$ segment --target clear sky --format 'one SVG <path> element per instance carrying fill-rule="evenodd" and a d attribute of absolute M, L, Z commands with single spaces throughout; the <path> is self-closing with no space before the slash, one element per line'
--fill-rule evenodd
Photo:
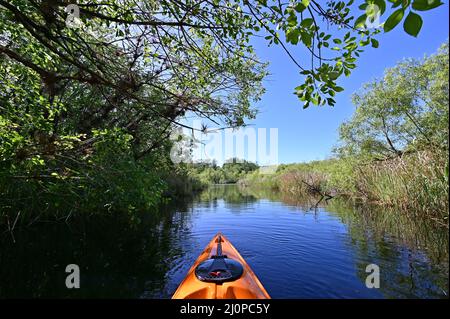
<path fill-rule="evenodd" d="M 275 46 L 268 48 L 264 40 L 255 40 L 253 43 L 259 58 L 270 63 L 269 68 L 270 75 L 265 81 L 266 92 L 262 100 L 255 105 L 260 111 L 256 119 L 248 122 L 255 127 L 268 128 L 278 128 L 278 162 L 283 163 L 300 162 L 326 158 L 330 156 L 332 148 L 337 142 L 339 125 L 351 116 L 354 110 L 351 100 L 351 94 L 360 88 L 362 84 L 382 75 L 385 68 L 393 66 L 404 58 L 413 57 L 419 58 L 434 53 L 442 43 L 448 39 L 449 21 L 449 7 L 447 1 L 443 6 L 428 12 L 420 12 L 424 22 L 420 35 L 416 38 L 405 33 L 400 25 L 388 33 L 379 35 L 380 48 L 367 48 L 357 62 L 357 67 L 350 76 L 342 79 L 338 84 L 346 89 L 336 95 L 336 105 L 332 108 L 328 106 L 320 107 L 311 106 L 307 109 L 302 109 L 302 104 L 293 93 L 296 86 L 300 84 L 302 80 L 296 67 L 287 57 L 281 47 Z M 302 60 L 300 54 L 296 57 Z"/>

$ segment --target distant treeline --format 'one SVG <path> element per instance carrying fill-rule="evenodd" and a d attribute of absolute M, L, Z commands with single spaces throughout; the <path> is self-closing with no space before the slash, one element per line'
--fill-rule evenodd
<path fill-rule="evenodd" d="M 246 176 L 248 174 L 257 170 L 259 166 L 252 162 L 235 158 L 233 158 L 226 161 L 222 166 L 218 166 L 216 161 L 204 161 L 193 163 L 188 166 L 188 170 L 190 175 L 204 185 L 215 184 L 224 184 L 235 183 Z"/>

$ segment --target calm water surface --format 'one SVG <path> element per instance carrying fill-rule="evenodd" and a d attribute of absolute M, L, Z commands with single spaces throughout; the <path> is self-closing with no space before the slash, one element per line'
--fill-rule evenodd
<path fill-rule="evenodd" d="M 0 245 L 0 297 L 65 297 L 169 298 L 173 293 L 196 258 L 215 234 L 220 231 L 226 235 L 245 258 L 273 298 L 448 298 L 448 230 L 423 221 L 415 222 L 402 214 L 365 207 L 358 208 L 335 199 L 316 209 L 312 208 L 314 201 L 294 199 L 274 193 L 243 190 L 233 185 L 212 187 L 193 199 L 172 205 L 157 213 L 142 214 L 131 222 L 127 216 L 90 217 L 87 221 L 78 220 L 69 224 L 41 223 L 26 229 L 15 230 L 13 239 L 10 233 L 2 234 Z M 81 289 L 69 290 L 65 288 L 66 264 L 78 264 L 81 270 Z M 365 285 L 367 264 L 378 264 L 381 272 L 381 289 L 368 289 Z"/>

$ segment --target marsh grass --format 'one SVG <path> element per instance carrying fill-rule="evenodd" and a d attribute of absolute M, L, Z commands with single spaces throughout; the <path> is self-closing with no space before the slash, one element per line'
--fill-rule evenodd
<path fill-rule="evenodd" d="M 443 221 L 448 222 L 448 163 L 443 154 L 436 154 L 424 151 L 385 161 L 366 165 L 357 168 L 356 183 L 359 195 L 368 200 L 386 206 L 397 207 L 409 213 L 415 213 L 428 216 Z"/>
<path fill-rule="evenodd" d="M 324 193 L 346 198 L 351 198 L 404 212 L 411 216 L 418 216 L 430 218 L 443 225 L 448 226 L 448 160 L 444 151 L 422 151 L 383 161 L 373 161 L 365 162 L 352 159 L 336 159 L 300 164 L 281 165 L 273 175 L 263 175 L 255 173 L 248 175 L 244 180 L 240 181 L 240 185 L 278 190 L 282 193 L 300 198 L 310 195 L 311 185 Z"/>

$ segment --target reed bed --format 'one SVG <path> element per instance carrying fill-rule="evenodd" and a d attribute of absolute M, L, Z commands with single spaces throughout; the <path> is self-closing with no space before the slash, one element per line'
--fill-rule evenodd
<path fill-rule="evenodd" d="M 279 168 L 274 174 L 264 175 L 253 173 L 239 183 L 242 185 L 263 187 L 278 190 L 282 193 L 302 197 L 317 189 L 322 194 L 329 194 L 342 197 L 356 199 L 405 212 L 411 216 L 430 218 L 447 227 L 449 214 L 448 197 L 449 192 L 448 179 L 448 159 L 444 151 L 435 152 L 427 151 L 420 151 L 384 161 L 374 161 L 366 162 L 349 159 L 342 159 L 319 161 L 310 163 L 289 165 Z"/>

